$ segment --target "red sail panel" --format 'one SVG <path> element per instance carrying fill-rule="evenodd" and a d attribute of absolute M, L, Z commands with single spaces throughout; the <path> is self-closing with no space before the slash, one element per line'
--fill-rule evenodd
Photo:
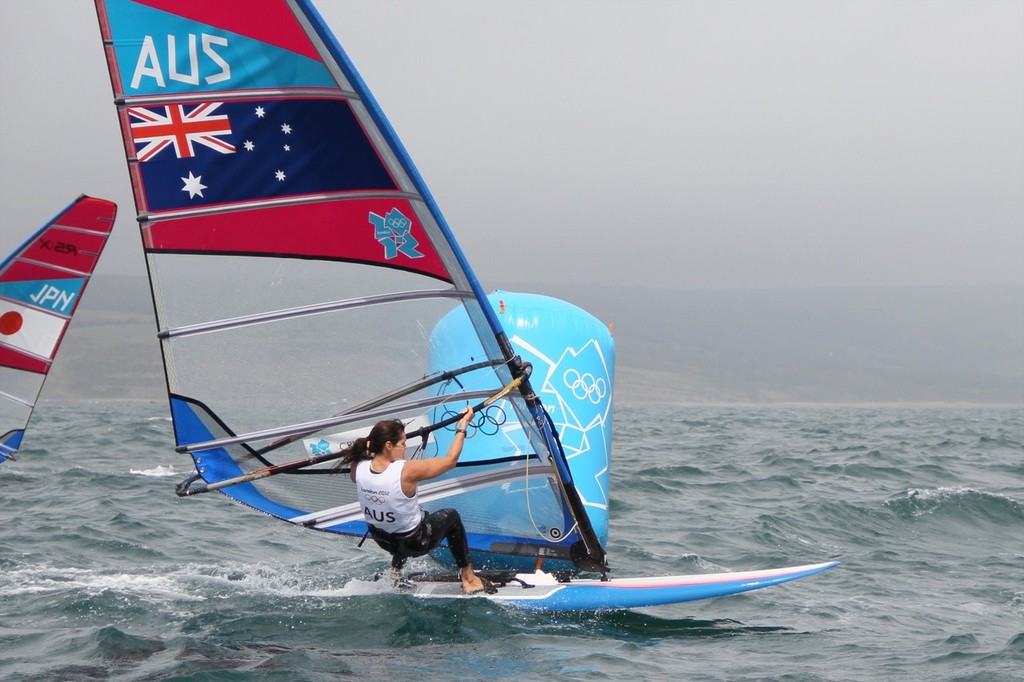
<path fill-rule="evenodd" d="M 203 253 L 305 257 L 374 264 L 416 272 L 445 281 L 452 280 L 437 252 L 427 237 L 412 205 L 404 199 L 380 199 L 376 198 L 271 207 L 225 213 L 201 215 L 154 222 L 143 229 L 145 249 L 151 252 Z"/>
<path fill-rule="evenodd" d="M 87 233 L 54 226 L 36 240 L 31 249 L 26 253 L 26 257 L 71 271 L 76 274 L 91 273 L 95 267 L 109 233 Z"/>
<path fill-rule="evenodd" d="M 49 371 L 50 361 L 38 358 L 15 350 L 4 346 L 0 346 L 0 367 L 9 367 L 13 369 L 21 370 L 44 375 Z"/>

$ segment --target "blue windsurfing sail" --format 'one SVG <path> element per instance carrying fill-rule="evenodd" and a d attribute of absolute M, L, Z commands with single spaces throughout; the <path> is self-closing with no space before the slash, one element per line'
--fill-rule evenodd
<path fill-rule="evenodd" d="M 13 458 L 21 445 L 24 433 L 69 323 L 76 310 L 113 227 L 117 206 L 112 202 L 82 195 L 69 205 L 35 233 L 0 264 L 0 463 Z"/>
<path fill-rule="evenodd" d="M 305 0 L 224 1 L 96 0 L 150 277 L 177 449 L 191 456 L 197 469 L 178 494 L 217 490 L 243 504 L 286 521 L 330 532 L 362 537 L 366 530 L 349 477 L 334 470 L 337 449 L 384 417 L 404 419 L 409 433 L 428 425 L 418 456 L 443 454 L 452 435 L 446 423 L 468 403 L 482 404 L 460 465 L 447 476 L 419 487 L 424 507 L 453 506 L 463 514 L 475 562 L 484 567 L 548 560 L 558 566 L 604 572 L 613 348 L 609 331 L 583 312 L 513 297 L 489 300 L 406 151 L 357 72 L 315 9 Z M 572 341 L 533 342 L 548 333 L 530 320 L 536 309 L 584 322 Z M 513 321 L 502 303 L 523 313 Z"/>

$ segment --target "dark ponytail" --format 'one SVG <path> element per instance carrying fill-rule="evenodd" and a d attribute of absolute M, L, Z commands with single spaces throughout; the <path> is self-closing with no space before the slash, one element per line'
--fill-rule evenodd
<path fill-rule="evenodd" d="M 349 467 L 362 460 L 367 460 L 372 459 L 373 454 L 369 452 L 367 438 L 363 437 L 359 437 L 348 447 L 341 451 L 341 458 L 335 469 L 341 469 Z"/>
<path fill-rule="evenodd" d="M 404 434 L 404 424 L 399 420 L 383 420 L 374 425 L 367 437 L 360 437 L 353 441 L 350 446 L 341 451 L 341 458 L 336 468 L 341 469 L 353 466 L 360 461 L 372 459 L 376 453 L 382 452 L 387 442 L 397 443 Z"/>

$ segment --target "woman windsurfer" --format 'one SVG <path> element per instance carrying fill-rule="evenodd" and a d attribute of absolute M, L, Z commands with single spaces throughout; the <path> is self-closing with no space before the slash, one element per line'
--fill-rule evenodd
<path fill-rule="evenodd" d="M 454 509 L 442 509 L 428 514 L 419 508 L 417 484 L 437 477 L 453 468 L 460 457 L 473 409 L 467 406 L 457 426 L 455 436 L 446 456 L 422 460 L 405 460 L 405 425 L 400 420 L 383 420 L 374 425 L 367 437 L 356 439 L 350 447 L 342 451 L 340 466 L 350 465 L 350 475 L 356 485 L 358 498 L 371 534 L 376 543 L 392 555 L 392 568 L 397 571 L 403 567 L 407 558 L 421 556 L 435 548 L 445 539 L 459 569 L 463 589 L 467 594 L 485 590 L 484 582 L 475 574 L 469 556 L 465 530 L 458 512 Z"/>

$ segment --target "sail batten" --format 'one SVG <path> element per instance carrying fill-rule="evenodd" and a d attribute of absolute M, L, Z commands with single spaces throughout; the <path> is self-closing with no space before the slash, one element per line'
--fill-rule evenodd
<path fill-rule="evenodd" d="M 341 193 L 324 193 L 301 196 L 234 204 L 228 203 L 195 209 L 168 211 L 160 213 L 139 213 L 139 222 L 154 223 L 182 218 L 215 215 L 262 208 L 284 207 L 351 200 L 372 199 L 401 199 L 411 202 L 419 200 L 418 195 L 409 192 L 395 191 L 352 191 Z"/>
<path fill-rule="evenodd" d="M 406 292 L 332 302 L 298 308 L 272 311 L 260 314 L 215 321 L 160 331 L 159 338 L 183 337 L 189 335 L 207 333 L 293 318 L 330 313 L 352 308 L 379 305 L 403 301 L 409 301 L 430 298 L 447 298 L 451 299 L 468 298 L 472 294 L 450 290 L 426 290 Z"/>
<path fill-rule="evenodd" d="M 0 400 L 5 400 L 22 405 L 23 407 L 32 408 L 35 404 L 30 400 L 4 391 L 0 391 Z"/>
<path fill-rule="evenodd" d="M 462 400 L 472 400 L 490 395 L 489 391 L 479 390 L 433 396 L 417 400 L 391 404 L 350 414 L 344 414 L 298 424 L 246 433 L 210 441 L 186 444 L 179 447 L 179 451 L 190 453 L 200 452 L 237 444 L 249 444 L 260 441 L 287 437 L 299 434 L 314 433 L 325 429 L 386 418 L 397 412 L 406 412 L 412 410 L 425 410 L 448 402 Z"/>
<path fill-rule="evenodd" d="M 354 101 L 358 101 L 358 96 L 353 91 L 338 90 L 323 88 L 292 88 L 288 89 L 276 89 L 254 90 L 231 92 L 222 92 L 218 95 L 218 99 L 225 101 L 291 97 L 313 97 Z M 177 93 L 173 95 L 150 95 L 122 97 L 115 98 L 115 104 L 127 107 L 157 105 L 169 103 L 183 103 L 204 102 L 210 99 L 209 95 L 202 93 L 189 94 L 183 93 Z"/>
<path fill-rule="evenodd" d="M 53 228 L 59 228 L 62 232 L 71 233 L 75 233 L 83 235 L 88 235 L 104 241 L 110 232 L 106 230 L 94 229 L 84 226 L 79 226 L 64 222 L 54 224 Z M 101 250 L 90 252 L 90 255 L 98 256 Z M 100 223 L 109 222 L 105 219 L 100 219 Z"/>
<path fill-rule="evenodd" d="M 80 277 L 86 277 L 91 276 L 91 271 L 87 268 L 83 269 L 79 269 L 33 259 L 27 257 L 20 260 L 23 264 L 30 265 L 41 266 L 53 271 Z M 91 252 L 82 250 L 82 254 L 99 258 L 100 252 Z M 96 234 L 98 233 L 92 232 L 88 234 Z"/>

